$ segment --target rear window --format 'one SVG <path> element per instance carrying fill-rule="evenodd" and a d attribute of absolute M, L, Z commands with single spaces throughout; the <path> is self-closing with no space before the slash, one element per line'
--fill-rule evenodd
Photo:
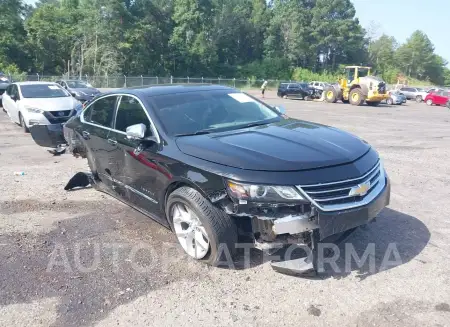
<path fill-rule="evenodd" d="M 50 98 L 67 97 L 71 96 L 70 94 L 59 86 L 55 84 L 31 84 L 29 85 L 21 85 L 20 87 L 22 94 L 23 98 Z"/>

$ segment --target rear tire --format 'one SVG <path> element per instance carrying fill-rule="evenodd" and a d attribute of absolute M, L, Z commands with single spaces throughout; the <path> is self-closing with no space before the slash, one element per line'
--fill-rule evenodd
<path fill-rule="evenodd" d="M 180 244 L 188 255 L 195 259 L 217 267 L 220 262 L 225 262 L 227 256 L 222 254 L 230 254 L 231 258 L 234 256 L 238 239 L 237 227 L 231 217 L 216 207 L 211 203 L 196 190 L 190 187 L 182 187 L 177 189 L 169 195 L 166 205 L 166 216 L 171 227 L 174 232 L 180 227 L 175 228 L 173 219 L 178 205 L 182 205 L 196 216 L 203 227 L 209 241 L 209 249 L 205 256 L 201 258 L 193 257 L 185 248 L 186 245 L 183 245 L 180 240 L 180 236 L 176 235 Z M 196 240 L 194 239 L 194 247 L 197 246 Z M 186 238 L 184 242 L 188 243 Z M 186 227 L 187 231 L 190 227 Z"/>
<path fill-rule="evenodd" d="M 335 88 L 329 88 L 324 90 L 325 94 L 325 101 L 329 102 L 330 103 L 335 103 L 337 102 L 337 98 L 338 94 Z"/>
<path fill-rule="evenodd" d="M 30 132 L 28 127 L 27 127 L 23 117 L 21 113 L 19 111 L 19 115 L 20 125 L 23 129 L 25 133 L 29 133 Z"/>
<path fill-rule="evenodd" d="M 310 101 L 313 99 L 309 96 L 305 96 L 304 99 L 306 101 Z"/>
<path fill-rule="evenodd" d="M 364 103 L 365 99 L 361 89 L 357 88 L 353 89 L 352 89 L 349 94 L 349 98 L 350 104 L 358 106 L 360 106 Z"/>
<path fill-rule="evenodd" d="M 390 98 L 386 100 L 387 104 L 389 105 L 393 105 L 393 100 Z"/>
<path fill-rule="evenodd" d="M 417 95 L 415 99 L 417 103 L 421 103 L 423 100 L 422 96 L 418 95 L 418 97 Z"/>

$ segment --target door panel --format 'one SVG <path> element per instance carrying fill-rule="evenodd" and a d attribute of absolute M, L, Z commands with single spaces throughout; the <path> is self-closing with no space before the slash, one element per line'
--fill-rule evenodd
<path fill-rule="evenodd" d="M 117 102 L 117 96 L 108 96 L 99 99 L 88 106 L 84 111 L 81 117 L 82 124 L 82 128 L 79 132 L 88 150 L 88 158 L 94 167 L 93 168 L 102 182 L 104 182 L 107 186 L 112 187 L 112 176 L 109 167 L 109 162 L 114 160 L 114 156 L 113 154 L 116 149 L 116 146 L 108 142 L 109 134 L 111 133 L 115 109 Z"/>
<path fill-rule="evenodd" d="M 117 110 L 115 124 L 115 131 L 111 133 L 110 137 L 117 141 L 117 147 L 115 153 L 115 164 L 110 166 L 115 181 L 119 184 L 123 185 L 127 190 L 128 201 L 150 214 L 164 224 L 166 223 L 165 219 L 160 219 L 165 216 L 159 211 L 158 192 L 162 190 L 167 179 L 164 175 L 164 170 L 157 162 L 158 143 L 148 140 L 133 140 L 126 137 L 126 128 L 133 125 L 143 123 L 146 127 L 146 137 L 152 136 L 150 121 L 145 110 L 140 102 L 136 98 L 129 96 L 122 96 Z"/>

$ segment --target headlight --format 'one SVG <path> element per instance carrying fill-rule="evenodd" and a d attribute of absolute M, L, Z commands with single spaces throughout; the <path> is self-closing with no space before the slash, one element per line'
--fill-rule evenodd
<path fill-rule="evenodd" d="M 28 107 L 27 106 L 26 110 L 31 113 L 36 113 L 40 114 L 44 113 L 44 110 L 36 108 Z"/>
<path fill-rule="evenodd" d="M 230 195 L 232 197 L 239 200 L 239 202 L 244 204 L 248 201 L 253 202 L 295 202 L 304 199 L 294 187 L 288 186 L 255 185 L 251 184 L 246 184 L 238 182 L 231 181 L 227 181 L 227 188 Z"/>

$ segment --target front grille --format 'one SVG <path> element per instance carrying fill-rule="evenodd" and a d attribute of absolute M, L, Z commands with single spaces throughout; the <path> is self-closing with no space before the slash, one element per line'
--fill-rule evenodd
<path fill-rule="evenodd" d="M 305 196 L 309 200 L 317 207 L 325 211 L 341 210 L 365 205 L 378 195 L 385 185 L 386 179 L 384 169 L 379 161 L 375 166 L 370 169 L 367 173 L 358 178 L 349 180 L 312 185 L 296 186 Z M 357 188 L 364 183 L 371 183 L 366 193 L 362 195 L 352 195 L 351 193 L 352 189 Z"/>
<path fill-rule="evenodd" d="M 69 118 L 75 114 L 77 112 L 74 110 L 61 110 L 59 111 L 46 111 L 45 110 L 44 115 L 51 124 L 54 124 L 63 123 L 69 120 Z"/>

